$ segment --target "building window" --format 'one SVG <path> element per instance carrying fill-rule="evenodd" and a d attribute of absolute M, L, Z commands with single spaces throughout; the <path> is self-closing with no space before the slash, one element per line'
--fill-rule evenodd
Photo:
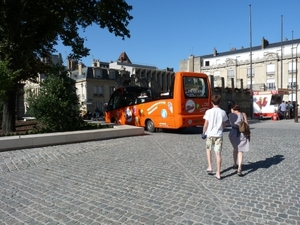
<path fill-rule="evenodd" d="M 214 86 L 216 87 L 221 86 L 220 71 L 214 71 L 214 76 L 213 74 L 214 80 Z"/>
<path fill-rule="evenodd" d="M 99 95 L 103 95 L 103 86 L 98 86 L 98 93 Z"/>
<path fill-rule="evenodd" d="M 220 71 L 214 71 L 214 80 L 220 80 Z"/>
<path fill-rule="evenodd" d="M 115 71 L 110 70 L 109 73 L 109 79 L 113 79 L 114 81 L 115 77 Z"/>
<path fill-rule="evenodd" d="M 296 87 L 296 78 L 295 77 L 293 78 L 289 78 L 288 83 L 288 87 L 286 88 L 291 89 L 292 89 Z"/>
<path fill-rule="evenodd" d="M 102 78 L 101 70 L 99 69 L 95 69 L 95 74 L 96 78 Z"/>
<path fill-rule="evenodd" d="M 209 61 L 205 61 L 205 66 L 209 66 L 210 65 Z"/>
<path fill-rule="evenodd" d="M 94 95 L 103 95 L 103 86 L 94 86 Z"/>
<path fill-rule="evenodd" d="M 296 63 L 294 62 L 289 62 L 289 68 L 288 72 L 291 73 L 295 73 L 296 71 Z"/>
<path fill-rule="evenodd" d="M 247 88 L 250 89 L 251 89 L 251 81 L 247 81 Z M 254 81 L 252 81 L 252 87 L 254 86 Z M 254 88 L 252 88 L 252 89 L 253 89 Z"/>
<path fill-rule="evenodd" d="M 266 70 L 267 68 L 267 75 L 274 75 L 275 73 L 275 65 L 273 64 L 268 64 Z"/>
<path fill-rule="evenodd" d="M 268 79 L 267 81 L 266 88 L 269 90 L 275 90 L 276 88 L 275 83 L 275 79 Z"/>
<path fill-rule="evenodd" d="M 233 78 L 234 78 L 234 70 L 233 69 L 229 69 L 227 72 L 227 75 L 228 79 Z"/>
<path fill-rule="evenodd" d="M 252 68 L 252 73 L 251 72 L 251 68 L 249 68 L 251 67 L 247 68 L 247 77 L 250 77 L 251 75 L 251 73 L 253 78 L 255 74 L 254 72 L 254 68 Z"/>

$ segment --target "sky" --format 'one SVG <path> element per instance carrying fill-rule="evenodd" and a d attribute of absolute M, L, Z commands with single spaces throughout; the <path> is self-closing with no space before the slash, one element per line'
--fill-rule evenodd
<path fill-rule="evenodd" d="M 90 48 L 90 55 L 79 60 L 90 67 L 93 59 L 105 62 L 116 61 L 122 52 L 126 52 L 132 63 L 151 66 L 155 66 L 159 69 L 174 68 L 174 71 L 179 71 L 179 67 L 180 61 L 188 58 L 191 54 L 198 56 L 212 54 L 215 47 L 218 53 L 228 51 L 232 48 L 240 49 L 242 47 L 249 48 L 252 41 L 252 47 L 260 45 L 263 37 L 271 43 L 280 42 L 282 37 L 291 40 L 300 38 L 300 0 L 186 0 L 127 0 L 125 1 L 134 8 L 129 13 L 134 17 L 127 27 L 130 31 L 131 37 L 124 40 L 120 37 L 117 37 L 106 29 L 102 29 L 95 25 L 88 28 L 84 32 L 81 30 L 80 36 L 86 38 L 85 47 Z M 67 56 L 71 51 L 70 48 L 59 44 L 56 49 L 57 53 L 61 53 L 65 64 Z"/>

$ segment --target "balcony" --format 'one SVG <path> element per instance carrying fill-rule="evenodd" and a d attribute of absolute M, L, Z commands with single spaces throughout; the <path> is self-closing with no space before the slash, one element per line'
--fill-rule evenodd
<path fill-rule="evenodd" d="M 275 75 L 275 71 L 270 71 L 265 73 L 268 75 Z"/>
<path fill-rule="evenodd" d="M 297 87 L 294 83 L 293 85 L 287 85 L 288 90 L 289 89 L 293 89 L 297 88 L 298 90 L 298 84 Z"/>
<path fill-rule="evenodd" d="M 266 90 L 276 90 L 276 86 L 269 86 L 271 87 L 266 86 Z"/>
<path fill-rule="evenodd" d="M 291 70 L 288 70 L 289 75 L 290 74 L 292 74 L 296 73 L 297 70 L 295 69 Z"/>
<path fill-rule="evenodd" d="M 248 74 L 247 72 L 247 78 L 250 77 L 251 77 L 250 73 Z M 253 72 L 252 75 L 253 78 L 255 75 Z"/>

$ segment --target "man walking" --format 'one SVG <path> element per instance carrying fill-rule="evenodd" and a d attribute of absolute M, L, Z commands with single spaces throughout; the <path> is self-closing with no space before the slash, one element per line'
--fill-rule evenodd
<path fill-rule="evenodd" d="M 206 150 L 208 165 L 207 172 L 212 174 L 212 159 L 211 152 L 212 148 L 215 152 L 217 169 L 215 175 L 218 180 L 221 180 L 221 175 L 220 175 L 222 159 L 221 154 L 222 150 L 223 136 L 223 131 L 226 126 L 226 122 L 228 119 L 226 112 L 219 107 L 221 100 L 221 95 L 212 95 L 212 102 L 213 106 L 211 109 L 207 110 L 204 116 L 205 122 L 203 128 L 203 132 L 202 137 L 203 139 L 207 137 L 206 142 Z"/>

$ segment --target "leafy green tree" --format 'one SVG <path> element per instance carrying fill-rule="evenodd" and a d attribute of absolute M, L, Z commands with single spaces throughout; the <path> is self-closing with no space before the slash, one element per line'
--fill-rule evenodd
<path fill-rule="evenodd" d="M 69 131 L 79 129 L 84 123 L 83 119 L 80 117 L 79 100 L 78 96 L 76 94 L 75 81 L 67 76 L 67 71 L 63 70 L 63 68 L 56 66 L 48 73 L 46 78 L 40 84 L 40 88 L 38 92 L 29 91 L 29 96 L 27 100 L 29 104 L 29 114 L 34 117 L 44 125 L 45 125 L 48 130 L 53 131 Z"/>
<path fill-rule="evenodd" d="M 0 73 L 1 84 L 4 76 L 9 76 L 10 85 L 0 85 L 0 98 L 3 99 L 3 115 L 2 128 L 3 132 L 8 132 L 15 131 L 15 108 L 16 94 L 20 83 L 29 80 L 35 81 L 38 73 L 46 73 L 50 70 L 50 66 L 39 59 L 48 57 L 55 52 L 55 47 L 60 40 L 64 45 L 72 48 L 69 58 L 79 59 L 89 54 L 89 49 L 84 46 L 85 39 L 79 36 L 79 28 L 85 29 L 93 24 L 97 25 L 101 28 L 107 28 L 108 31 L 123 39 L 126 37 L 130 38 L 130 33 L 127 28 L 129 21 L 134 18 L 128 13 L 133 8 L 127 4 L 125 0 L 54 0 L 29 1 L 23 0 L 0 0 L 0 61 L 7 61 L 6 70 L 10 73 Z"/>

